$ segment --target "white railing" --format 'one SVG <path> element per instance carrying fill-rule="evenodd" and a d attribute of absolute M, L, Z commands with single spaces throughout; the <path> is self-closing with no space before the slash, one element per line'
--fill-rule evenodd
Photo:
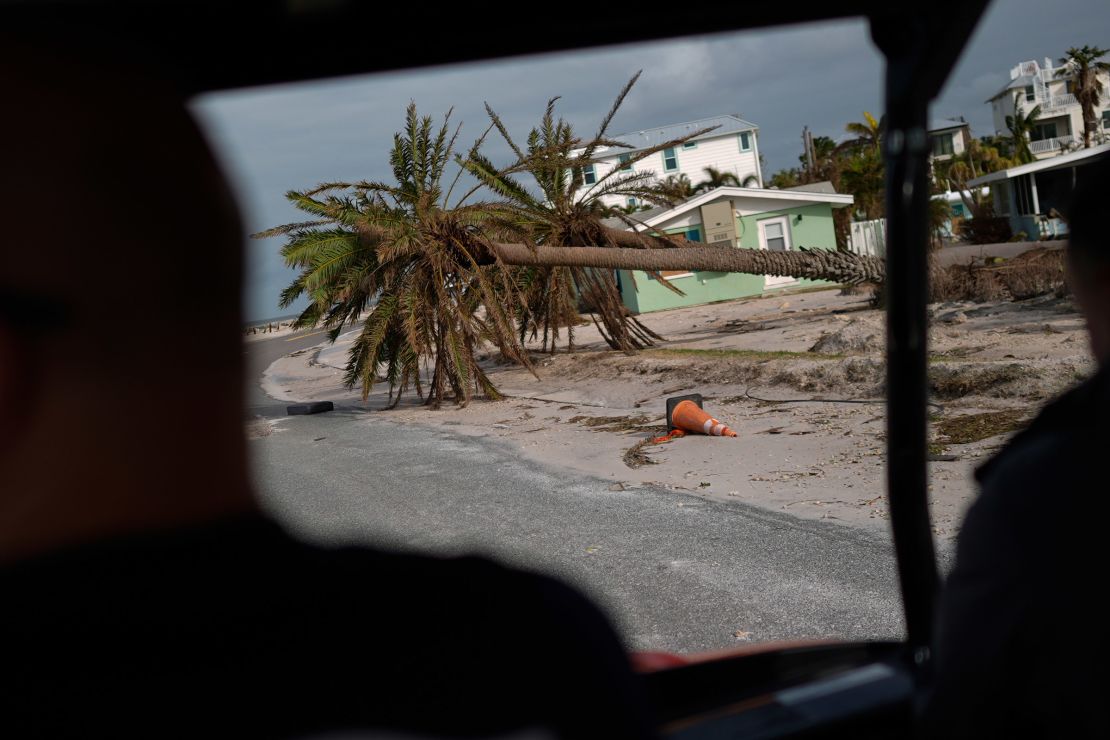
<path fill-rule="evenodd" d="M 1040 104 L 1042 109 L 1040 114 L 1044 115 L 1050 112 L 1072 106 L 1079 105 L 1074 94 L 1064 94 L 1045 99 Z"/>
<path fill-rule="evenodd" d="M 885 257 L 886 223 L 884 218 L 868 221 L 851 223 L 848 244 L 849 251 L 865 256 Z"/>
<path fill-rule="evenodd" d="M 1030 142 L 1030 151 L 1034 154 L 1040 154 L 1059 150 L 1073 142 L 1074 137 L 1069 134 L 1064 136 L 1056 137 Z"/>

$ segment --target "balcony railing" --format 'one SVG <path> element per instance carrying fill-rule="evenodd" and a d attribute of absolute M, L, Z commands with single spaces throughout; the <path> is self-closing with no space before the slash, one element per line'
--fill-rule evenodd
<path fill-rule="evenodd" d="M 1030 142 L 1030 149 L 1033 154 L 1039 154 L 1056 151 L 1072 143 L 1074 139 L 1070 134 L 1064 136 L 1054 137 L 1046 139 Z"/>
<path fill-rule="evenodd" d="M 1040 103 L 1042 109 L 1040 114 L 1045 115 L 1051 112 L 1079 104 L 1073 94 L 1064 94 L 1048 98 Z"/>

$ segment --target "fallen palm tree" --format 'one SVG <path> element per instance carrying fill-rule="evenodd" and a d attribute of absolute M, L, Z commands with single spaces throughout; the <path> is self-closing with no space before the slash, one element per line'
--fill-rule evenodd
<path fill-rule="evenodd" d="M 844 284 L 883 283 L 886 262 L 880 258 L 824 249 L 800 249 L 796 251 L 772 251 L 726 247 L 688 246 L 673 248 L 596 247 L 588 246 L 560 247 L 532 247 L 522 244 L 490 243 L 489 248 L 502 263 L 510 265 L 546 267 L 560 266 L 581 268 L 638 270 L 652 272 L 675 270 L 730 272 L 821 280 Z"/>

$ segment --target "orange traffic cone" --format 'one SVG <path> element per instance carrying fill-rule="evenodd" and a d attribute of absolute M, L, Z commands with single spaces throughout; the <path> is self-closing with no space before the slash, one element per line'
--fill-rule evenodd
<path fill-rule="evenodd" d="M 683 400 L 674 407 L 671 418 L 671 422 L 673 426 L 687 432 L 718 436 L 737 437 L 736 433 L 721 422 L 710 416 L 690 400 Z"/>

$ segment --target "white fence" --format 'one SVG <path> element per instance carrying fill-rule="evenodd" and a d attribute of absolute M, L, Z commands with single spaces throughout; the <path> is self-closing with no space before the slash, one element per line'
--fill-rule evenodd
<path fill-rule="evenodd" d="M 868 221 L 851 223 L 848 244 L 849 251 L 866 256 L 885 257 L 886 229 L 885 218 Z"/>

